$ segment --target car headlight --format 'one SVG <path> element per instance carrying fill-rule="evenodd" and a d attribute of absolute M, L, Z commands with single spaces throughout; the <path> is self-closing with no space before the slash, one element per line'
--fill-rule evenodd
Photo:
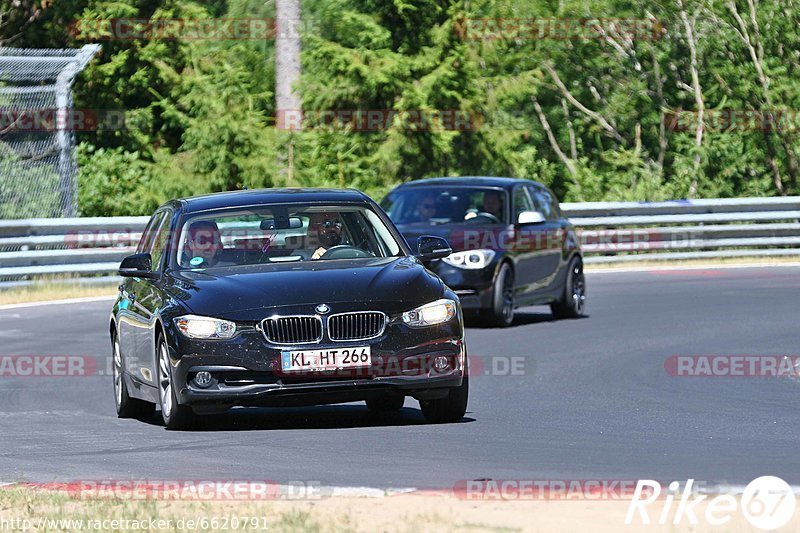
<path fill-rule="evenodd" d="M 233 322 L 214 318 L 191 315 L 186 315 L 174 319 L 175 324 L 184 336 L 194 339 L 229 339 L 235 335 L 237 325 Z"/>
<path fill-rule="evenodd" d="M 449 256 L 443 259 L 444 262 L 453 266 L 464 269 L 483 269 L 489 264 L 495 255 L 494 250 L 483 249 L 478 250 L 472 250 L 453 253 Z"/>
<path fill-rule="evenodd" d="M 447 322 L 455 316 L 457 309 L 456 304 L 453 300 L 447 299 L 442 299 L 423 305 L 403 314 L 402 319 L 405 324 L 412 327 L 423 327 L 437 325 Z"/>

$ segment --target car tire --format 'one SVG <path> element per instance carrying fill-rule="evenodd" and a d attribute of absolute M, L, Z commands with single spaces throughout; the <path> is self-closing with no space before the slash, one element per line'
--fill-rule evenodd
<path fill-rule="evenodd" d="M 450 423 L 459 421 L 465 416 L 468 401 L 469 389 L 469 377 L 465 374 L 461 386 L 450 389 L 447 396 L 441 399 L 429 400 L 420 400 L 420 406 L 422 413 L 427 421 L 431 423 Z"/>
<path fill-rule="evenodd" d="M 190 406 L 179 404 L 176 395 L 166 341 L 164 340 L 163 336 L 159 336 L 157 344 L 158 366 L 158 386 L 162 418 L 166 428 L 171 430 L 188 429 L 192 427 L 195 421 L 195 415 Z"/>
<path fill-rule="evenodd" d="M 514 274 L 511 266 L 507 263 L 503 263 L 494 279 L 492 294 L 492 307 L 482 311 L 483 319 L 484 324 L 488 326 L 503 327 L 508 327 L 513 323 L 514 317 Z"/>
<path fill-rule="evenodd" d="M 373 413 L 389 413 L 399 411 L 403 407 L 405 400 L 405 396 L 397 394 L 389 394 L 372 398 L 366 400 L 366 404 L 369 410 Z"/>
<path fill-rule="evenodd" d="M 146 401 L 130 397 L 128 391 L 123 374 L 122 354 L 121 353 L 117 333 L 112 335 L 112 371 L 116 410 L 118 418 L 135 418 L 140 419 L 152 416 L 155 410 L 155 404 Z"/>
<path fill-rule="evenodd" d="M 555 318 L 559 319 L 566 318 L 578 318 L 584 315 L 585 309 L 586 289 L 585 278 L 582 261 L 578 257 L 573 257 L 568 266 L 564 289 L 562 296 L 559 300 L 550 304 L 552 312 Z"/>

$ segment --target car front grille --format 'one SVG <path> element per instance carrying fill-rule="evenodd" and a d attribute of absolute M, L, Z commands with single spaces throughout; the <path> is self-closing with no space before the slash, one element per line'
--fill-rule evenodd
<path fill-rule="evenodd" d="M 267 318 L 262 321 L 262 329 L 264 335 L 268 341 L 277 344 L 295 344 L 319 342 L 322 337 L 322 321 L 320 317 L 314 316 L 286 316 L 282 317 Z"/>
<path fill-rule="evenodd" d="M 346 341 L 365 340 L 377 337 L 383 332 L 386 324 L 386 314 L 376 311 L 360 312 L 346 313 L 331 315 L 328 320 L 328 334 L 331 340 L 336 341 Z"/>

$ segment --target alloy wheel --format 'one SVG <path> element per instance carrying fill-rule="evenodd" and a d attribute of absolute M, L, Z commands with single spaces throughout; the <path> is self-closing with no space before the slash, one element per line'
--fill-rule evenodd
<path fill-rule="evenodd" d="M 113 365 L 112 369 L 114 386 L 115 398 L 117 408 L 119 409 L 122 403 L 122 396 L 123 392 L 122 381 L 122 364 L 120 348 L 118 339 L 115 337 L 113 345 Z"/>
<path fill-rule="evenodd" d="M 502 296 L 502 313 L 505 320 L 510 322 L 513 317 L 514 309 L 514 287 L 513 274 L 509 271 L 506 275 L 503 281 Z"/>
<path fill-rule="evenodd" d="M 166 346 L 163 342 L 159 345 L 159 388 L 162 412 L 164 417 L 167 418 L 171 415 L 172 409 L 172 388 L 170 366 Z"/>
<path fill-rule="evenodd" d="M 575 310 L 578 315 L 582 315 L 584 311 L 586 295 L 585 294 L 585 277 L 580 264 L 576 264 L 573 269 L 572 274 L 572 299 Z"/>

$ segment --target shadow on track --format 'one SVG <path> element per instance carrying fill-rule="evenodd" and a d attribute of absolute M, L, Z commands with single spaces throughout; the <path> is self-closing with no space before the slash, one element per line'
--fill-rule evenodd
<path fill-rule="evenodd" d="M 534 324 L 553 322 L 560 322 L 574 320 L 581 320 L 591 317 L 587 314 L 577 319 L 555 319 L 550 311 L 542 311 L 538 312 L 526 310 L 516 310 L 513 322 L 510 328 Z M 466 323 L 466 328 L 477 329 L 496 329 L 500 330 L 508 328 L 489 326 L 482 324 L 478 317 L 468 316 Z"/>
<path fill-rule="evenodd" d="M 328 429 L 344 429 L 378 427 L 394 427 L 424 425 L 429 425 L 417 408 L 406 407 L 394 413 L 382 414 L 371 413 L 366 406 L 354 405 L 329 405 L 325 406 L 281 408 L 262 408 L 258 407 L 236 408 L 221 414 L 199 416 L 192 431 L 255 431 L 278 430 Z M 159 413 L 154 416 L 141 421 L 153 425 L 164 426 Z M 475 422 L 474 418 L 466 416 L 456 424 Z"/>

